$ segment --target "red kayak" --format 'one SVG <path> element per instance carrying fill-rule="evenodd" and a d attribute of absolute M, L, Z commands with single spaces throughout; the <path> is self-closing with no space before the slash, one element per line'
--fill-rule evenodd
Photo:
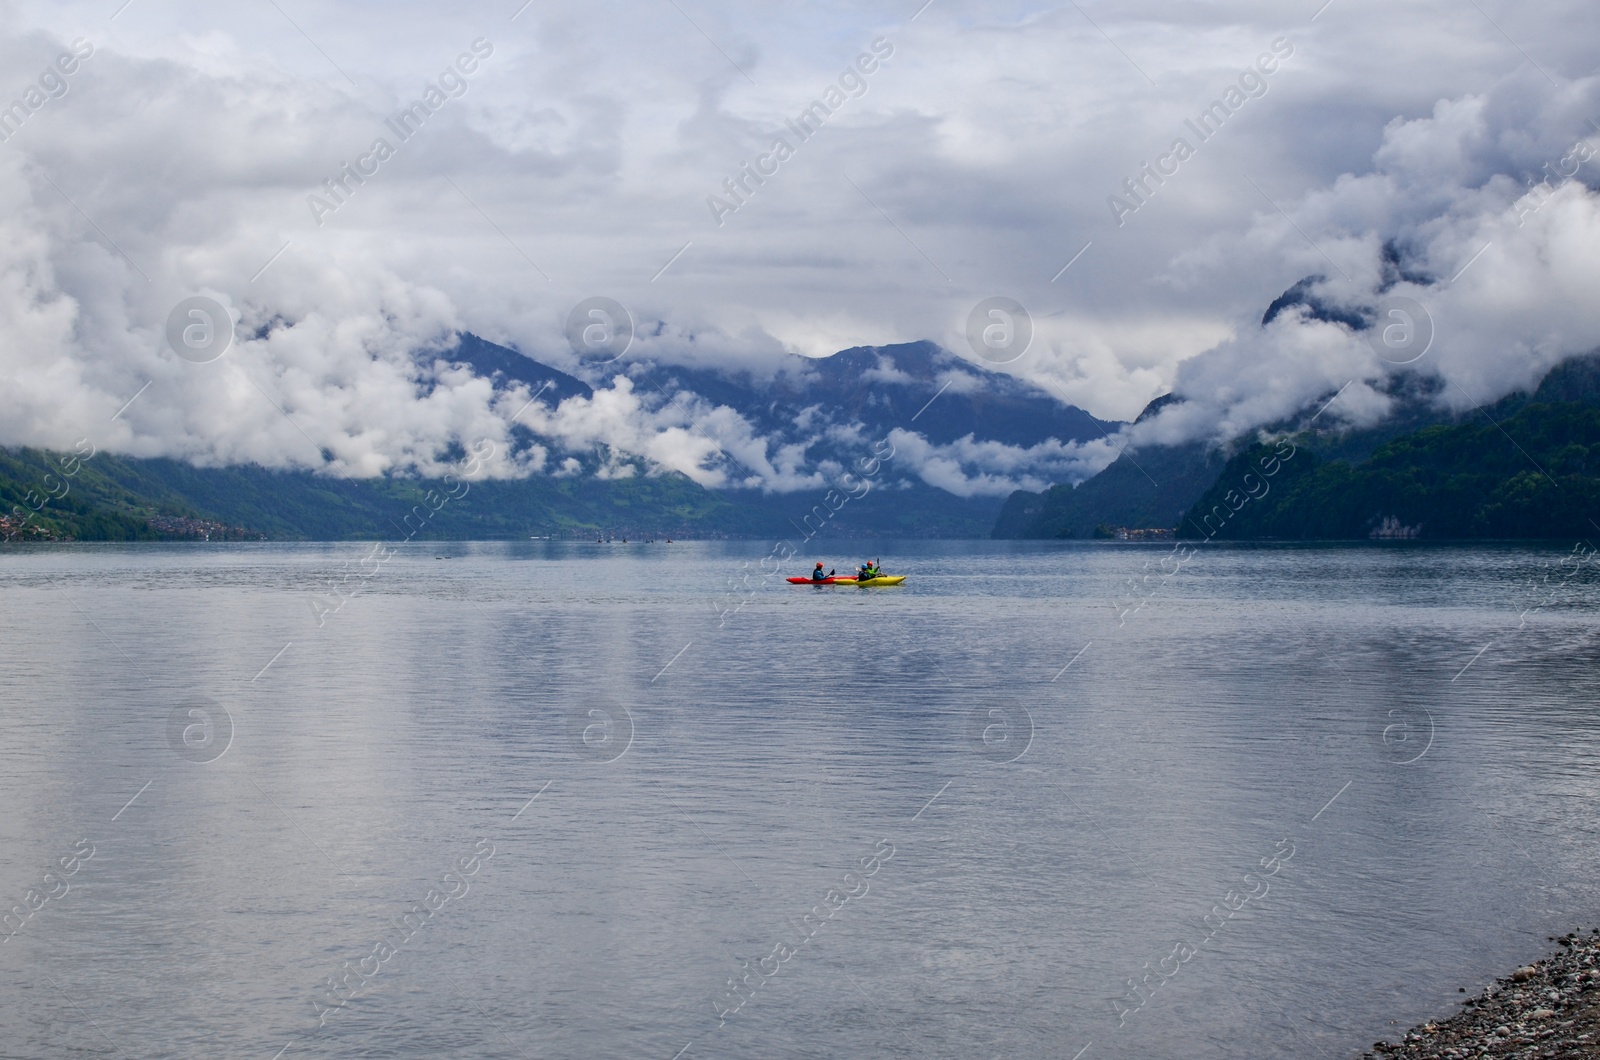
<path fill-rule="evenodd" d="M 854 576 L 836 576 L 818 580 L 807 577 L 790 577 L 786 579 L 790 584 L 813 584 L 817 585 L 838 584 L 855 584 L 857 580 Z"/>

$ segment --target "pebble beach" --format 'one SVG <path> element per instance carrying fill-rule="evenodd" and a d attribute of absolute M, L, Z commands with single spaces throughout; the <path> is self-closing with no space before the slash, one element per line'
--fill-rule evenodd
<path fill-rule="evenodd" d="M 1574 932 L 1556 939 L 1556 952 L 1495 982 L 1482 993 L 1463 1001 L 1460 1013 L 1413 1028 L 1397 1042 L 1377 1042 L 1362 1058 L 1449 1058 L 1500 1057 L 1535 1058 L 1600 1058 L 1600 933 L 1593 931 L 1585 935 Z"/>

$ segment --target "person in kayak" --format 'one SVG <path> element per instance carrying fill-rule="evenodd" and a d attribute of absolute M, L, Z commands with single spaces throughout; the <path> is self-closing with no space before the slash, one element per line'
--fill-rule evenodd
<path fill-rule="evenodd" d="M 812 582 L 822 582 L 825 578 L 834 576 L 834 571 L 829 571 L 825 576 L 822 570 L 823 564 L 818 561 L 811 575 Z"/>

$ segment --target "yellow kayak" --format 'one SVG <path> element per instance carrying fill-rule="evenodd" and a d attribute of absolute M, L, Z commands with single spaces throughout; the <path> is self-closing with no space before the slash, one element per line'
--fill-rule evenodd
<path fill-rule="evenodd" d="M 859 580 L 855 582 L 858 586 L 865 587 L 891 586 L 898 585 L 905 581 L 906 576 L 879 576 L 864 580 Z"/>

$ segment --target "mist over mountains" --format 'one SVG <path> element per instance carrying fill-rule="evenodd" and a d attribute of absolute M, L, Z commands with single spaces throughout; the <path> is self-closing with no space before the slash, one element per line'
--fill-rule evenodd
<path fill-rule="evenodd" d="M 993 538 L 1109 538 L 1119 529 L 1159 529 L 1189 538 L 1325 540 L 1404 538 L 1586 538 L 1600 529 L 1600 354 L 1600 349 L 1558 363 L 1531 389 L 1514 391 L 1488 406 L 1455 411 L 1439 400 L 1444 384 L 1425 373 L 1398 374 L 1388 381 L 1389 416 L 1363 427 L 1325 415 L 1339 396 L 1219 445 L 1209 441 L 1129 446 L 1100 474 L 1076 486 L 1065 483 L 1040 492 L 1018 491 L 1007 499 L 992 531 Z M 1269 484 L 1255 463 L 1263 458 L 1290 473 Z M 1151 403 L 1139 419 L 1144 422 L 1178 400 L 1170 395 Z M 1284 296 L 1294 301 L 1299 284 Z"/>
<path fill-rule="evenodd" d="M 1452 410 L 1437 375 L 1415 368 L 1392 372 L 1379 382 L 1388 413 L 1366 425 L 1330 414 L 1350 384 L 1289 416 L 1236 437 L 1169 443 L 1139 441 L 1139 431 L 1186 400 L 1175 393 L 1156 399 L 1131 423 L 1103 421 L 1011 376 L 986 370 L 929 342 L 849 349 L 827 358 L 791 357 L 765 373 L 622 360 L 569 373 L 467 333 L 447 349 L 418 355 L 441 373 L 466 373 L 492 387 L 495 401 L 520 400 L 506 449 L 485 439 L 445 457 L 458 462 L 455 480 L 395 473 L 363 477 L 249 466 L 207 468 L 167 459 L 13 451 L 0 460 L 0 496 L 21 516 L 38 483 L 67 472 L 78 492 L 23 522 L 4 518 L 0 530 L 13 539 L 511 537 L 810 536 L 824 524 L 833 536 L 1099 538 L 1118 528 L 1173 528 L 1193 537 L 1195 520 L 1226 511 L 1231 480 L 1247 474 L 1264 438 L 1290 438 L 1301 457 L 1273 500 L 1230 524 L 1225 536 L 1361 537 L 1383 524 L 1405 535 L 1529 535 L 1587 525 L 1586 499 L 1600 487 L 1600 455 L 1591 470 L 1586 446 L 1600 453 L 1600 420 L 1585 410 L 1600 405 L 1600 360 L 1593 354 L 1564 361 L 1532 392 L 1515 392 L 1486 410 Z M 1309 276 L 1268 305 L 1261 326 L 1290 312 L 1371 337 L 1383 322 L 1321 301 Z M 1505 448 L 1500 418 L 1511 417 L 1548 464 L 1568 476 L 1553 500 Z M 1437 473 L 1453 482 L 1448 520 L 1416 498 L 1438 493 Z M 823 499 L 845 494 L 855 502 L 838 519 Z M 1483 497 L 1457 496 L 1469 471 Z M 429 509 L 425 498 L 467 496 L 473 499 Z M 481 476 L 491 460 L 524 473 Z M 1499 433 L 1468 430 L 1481 414 Z M 625 433 L 644 418 L 654 434 Z M 1405 464 L 1420 452 L 1426 467 Z"/>
<path fill-rule="evenodd" d="M 622 361 L 589 369 L 587 380 L 466 333 L 450 348 L 418 355 L 442 375 L 470 375 L 493 389 L 492 401 L 518 399 L 513 433 L 504 445 L 485 439 L 441 457 L 455 472 L 442 478 L 400 473 L 356 477 L 252 465 L 200 468 L 168 458 L 132 458 L 97 452 L 82 459 L 30 450 L 13 451 L 0 464 L 0 497 L 25 514 L 38 481 L 58 479 L 71 467 L 69 492 L 20 526 L 1 526 L 8 536 L 55 539 L 195 537 L 349 538 L 789 536 L 825 516 L 830 536 L 984 536 L 1005 496 L 1023 484 L 1031 489 L 1090 476 L 1114 454 L 1109 439 L 1123 425 L 1101 421 L 1017 379 L 984 370 L 929 343 L 847 350 L 826 359 L 793 356 L 765 378 L 725 370 Z M 830 512 L 824 498 L 850 495 L 848 509 Z M 483 476 L 490 463 L 524 473 Z M 874 474 L 859 473 L 868 458 Z"/>
<path fill-rule="evenodd" d="M 849 349 L 824 359 L 790 355 L 763 376 L 735 369 L 621 361 L 588 371 L 588 382 L 468 334 L 444 356 L 509 390 L 519 382 L 536 396 L 518 419 L 522 452 L 516 459 L 556 473 L 618 475 L 649 472 L 649 462 L 627 462 L 641 452 L 709 487 L 784 493 L 827 488 L 868 442 L 886 438 L 896 447 L 896 481 L 922 483 L 961 497 L 1003 497 L 1013 490 L 1081 480 L 1101 469 L 1114 453 L 1109 437 L 1123 425 L 1098 419 L 1022 380 L 975 365 L 929 342 Z M 667 438 L 629 450 L 612 441 L 626 435 L 625 416 L 648 417 Z"/>
<path fill-rule="evenodd" d="M 646 14 L 620 57 L 594 10 L 539 4 L 481 31 L 464 14 L 409 6 L 391 25 L 330 8 L 320 29 L 362 62 L 333 69 L 277 11 L 155 9 L 112 21 L 83 5 L 9 4 L 0 47 L 7 69 L 43 71 L 79 38 L 63 21 L 95 26 L 66 88 L 8 131 L 0 166 L 0 445 L 66 452 L 82 443 L 129 460 L 171 460 L 197 470 L 256 469 L 341 481 L 438 480 L 480 443 L 493 446 L 480 474 L 540 489 L 672 477 L 766 505 L 826 490 L 874 437 L 897 447 L 891 488 L 960 510 L 962 526 L 1014 493 L 1089 481 L 1162 480 L 1118 455 L 1211 452 L 1309 415 L 1353 432 L 1465 411 L 1531 388 L 1562 359 L 1600 344 L 1599 76 L 1572 30 L 1589 12 L 1565 0 L 1521 21 L 1517 47 L 1441 0 L 1397 10 L 1353 0 L 1330 19 L 1243 8 L 1201 32 L 1184 4 L 1097 12 L 1121 52 L 1083 34 L 1078 12 L 828 13 L 757 4 L 718 16 L 734 51 L 717 56 L 675 10 Z M 866 91 L 837 110 L 721 225 L 704 200 L 871 41 L 888 43 Z M 993 369 L 966 357 L 968 314 L 994 295 L 1027 305 L 1034 337 L 1026 357 Z M 635 328 L 626 358 L 590 366 L 566 344 L 568 312 L 600 294 L 627 305 Z M 439 104 L 376 170 L 363 162 L 376 130 L 480 40 L 469 89 Z M 224 305 L 235 326 L 232 348 L 211 364 L 177 357 L 165 336 L 170 313 L 195 295 Z M 1407 300 L 1430 341 L 1406 364 L 1374 351 L 1394 299 Z M 1175 173 L 1161 159 L 1182 121 L 1217 105 L 1230 111 Z M 1154 161 L 1165 181 L 1131 213 L 1106 211 L 1106 193 Z M 1234 104 L 1224 86 L 1281 39 L 1270 91 Z M 306 208 L 347 162 L 364 175 L 330 212 Z M 1040 61 L 1026 83 L 1000 57 L 1013 47 Z M 1179 460 L 1166 477 L 1199 481 L 1210 456 Z M 1429 55 L 1407 46 L 1404 27 L 1428 29 Z"/>

